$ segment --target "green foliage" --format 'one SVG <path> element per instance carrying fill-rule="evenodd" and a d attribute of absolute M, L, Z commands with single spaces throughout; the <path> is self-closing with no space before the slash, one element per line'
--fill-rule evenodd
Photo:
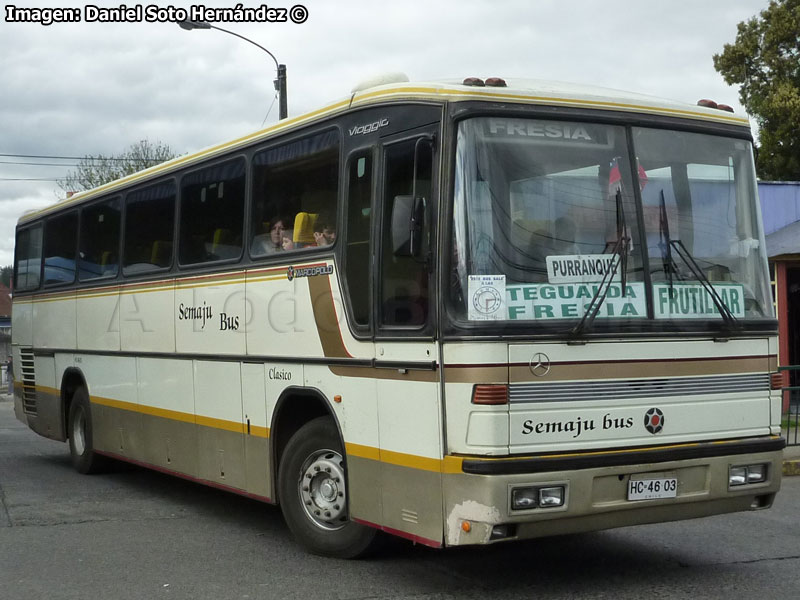
<path fill-rule="evenodd" d="M 800 0 L 772 0 L 769 5 L 759 16 L 738 24 L 737 40 L 732 44 L 726 44 L 721 54 L 713 55 L 714 66 L 728 84 L 740 84 L 740 101 L 758 124 L 760 145 L 757 160 L 758 176 L 764 179 L 800 181 Z"/>
<path fill-rule="evenodd" d="M 0 281 L 5 286 L 10 288 L 13 275 L 13 266 L 9 265 L 1 268 L 0 271 Z"/>
<path fill-rule="evenodd" d="M 66 192 L 76 192 L 91 189 L 142 170 L 173 158 L 177 156 L 168 145 L 158 142 L 152 143 L 147 140 L 142 140 L 131 146 L 120 155 L 104 156 L 105 155 L 87 156 L 79 162 L 75 170 L 70 171 L 64 179 L 58 181 L 58 185 Z"/>

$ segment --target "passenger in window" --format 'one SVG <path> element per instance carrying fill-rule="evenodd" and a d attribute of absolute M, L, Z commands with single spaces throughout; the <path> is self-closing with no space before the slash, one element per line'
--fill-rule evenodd
<path fill-rule="evenodd" d="M 283 235 L 286 230 L 287 223 L 289 222 L 288 218 L 280 216 L 272 219 L 266 224 L 264 228 L 268 232 L 254 236 L 251 249 L 251 254 L 262 255 L 269 255 L 274 254 L 283 250 L 282 244 L 283 240 Z"/>
<path fill-rule="evenodd" d="M 293 239 L 293 230 L 287 229 L 282 232 L 281 236 L 281 248 L 286 251 L 295 249 L 296 245 Z"/>
<path fill-rule="evenodd" d="M 336 238 L 336 230 L 335 221 L 325 214 L 321 214 L 317 219 L 313 229 L 313 234 L 316 246 L 322 247 L 332 245 Z"/>

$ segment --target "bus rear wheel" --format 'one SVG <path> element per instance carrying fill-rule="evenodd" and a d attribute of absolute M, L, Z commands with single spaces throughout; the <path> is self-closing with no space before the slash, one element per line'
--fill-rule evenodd
<path fill-rule="evenodd" d="M 316 554 L 341 558 L 355 558 L 368 552 L 374 546 L 377 530 L 361 525 L 349 519 L 345 457 L 335 424 L 329 417 L 320 417 L 304 425 L 291 437 L 284 450 L 280 463 L 278 476 L 279 500 L 285 520 L 296 539 L 309 550 Z"/>
<path fill-rule="evenodd" d="M 68 417 L 68 429 L 69 445 L 72 463 L 75 469 L 82 474 L 88 474 L 100 472 L 107 463 L 107 459 L 95 452 L 93 442 L 93 428 L 91 414 L 91 410 L 88 393 L 84 387 L 80 387 L 75 390 L 70 406 Z"/>

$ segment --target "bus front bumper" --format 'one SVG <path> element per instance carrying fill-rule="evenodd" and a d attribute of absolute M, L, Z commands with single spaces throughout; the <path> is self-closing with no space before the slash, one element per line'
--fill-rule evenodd
<path fill-rule="evenodd" d="M 462 458 L 462 473 L 444 474 L 445 510 L 445 545 L 487 544 L 502 541 L 599 530 L 639 524 L 680 520 L 739 511 L 769 508 L 780 487 L 783 439 L 775 436 L 686 444 L 676 447 L 620 450 L 598 453 L 489 459 Z M 666 482 L 676 487 L 673 498 L 629 499 L 631 479 Z M 752 465 L 756 474 L 763 467 L 763 479 L 755 482 L 731 485 L 731 477 Z M 540 489 L 545 491 L 546 503 L 537 497 Z M 528 506 L 520 506 L 520 498 L 527 498 Z M 558 505 L 559 488 L 563 489 Z"/>

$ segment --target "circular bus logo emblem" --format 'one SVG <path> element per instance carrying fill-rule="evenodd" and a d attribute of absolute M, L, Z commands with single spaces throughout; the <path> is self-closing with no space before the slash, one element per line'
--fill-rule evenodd
<path fill-rule="evenodd" d="M 645 427 L 649 433 L 656 434 L 663 430 L 665 419 L 664 414 L 659 408 L 651 408 L 645 413 L 644 422 Z"/>
<path fill-rule="evenodd" d="M 294 271 L 295 271 L 293 266 L 288 266 L 287 269 L 287 278 L 289 281 L 293 280 L 294 276 Z"/>
<path fill-rule="evenodd" d="M 533 355 L 529 363 L 529 367 L 534 376 L 542 377 L 548 374 L 551 370 L 550 359 L 546 354 L 540 352 Z"/>

